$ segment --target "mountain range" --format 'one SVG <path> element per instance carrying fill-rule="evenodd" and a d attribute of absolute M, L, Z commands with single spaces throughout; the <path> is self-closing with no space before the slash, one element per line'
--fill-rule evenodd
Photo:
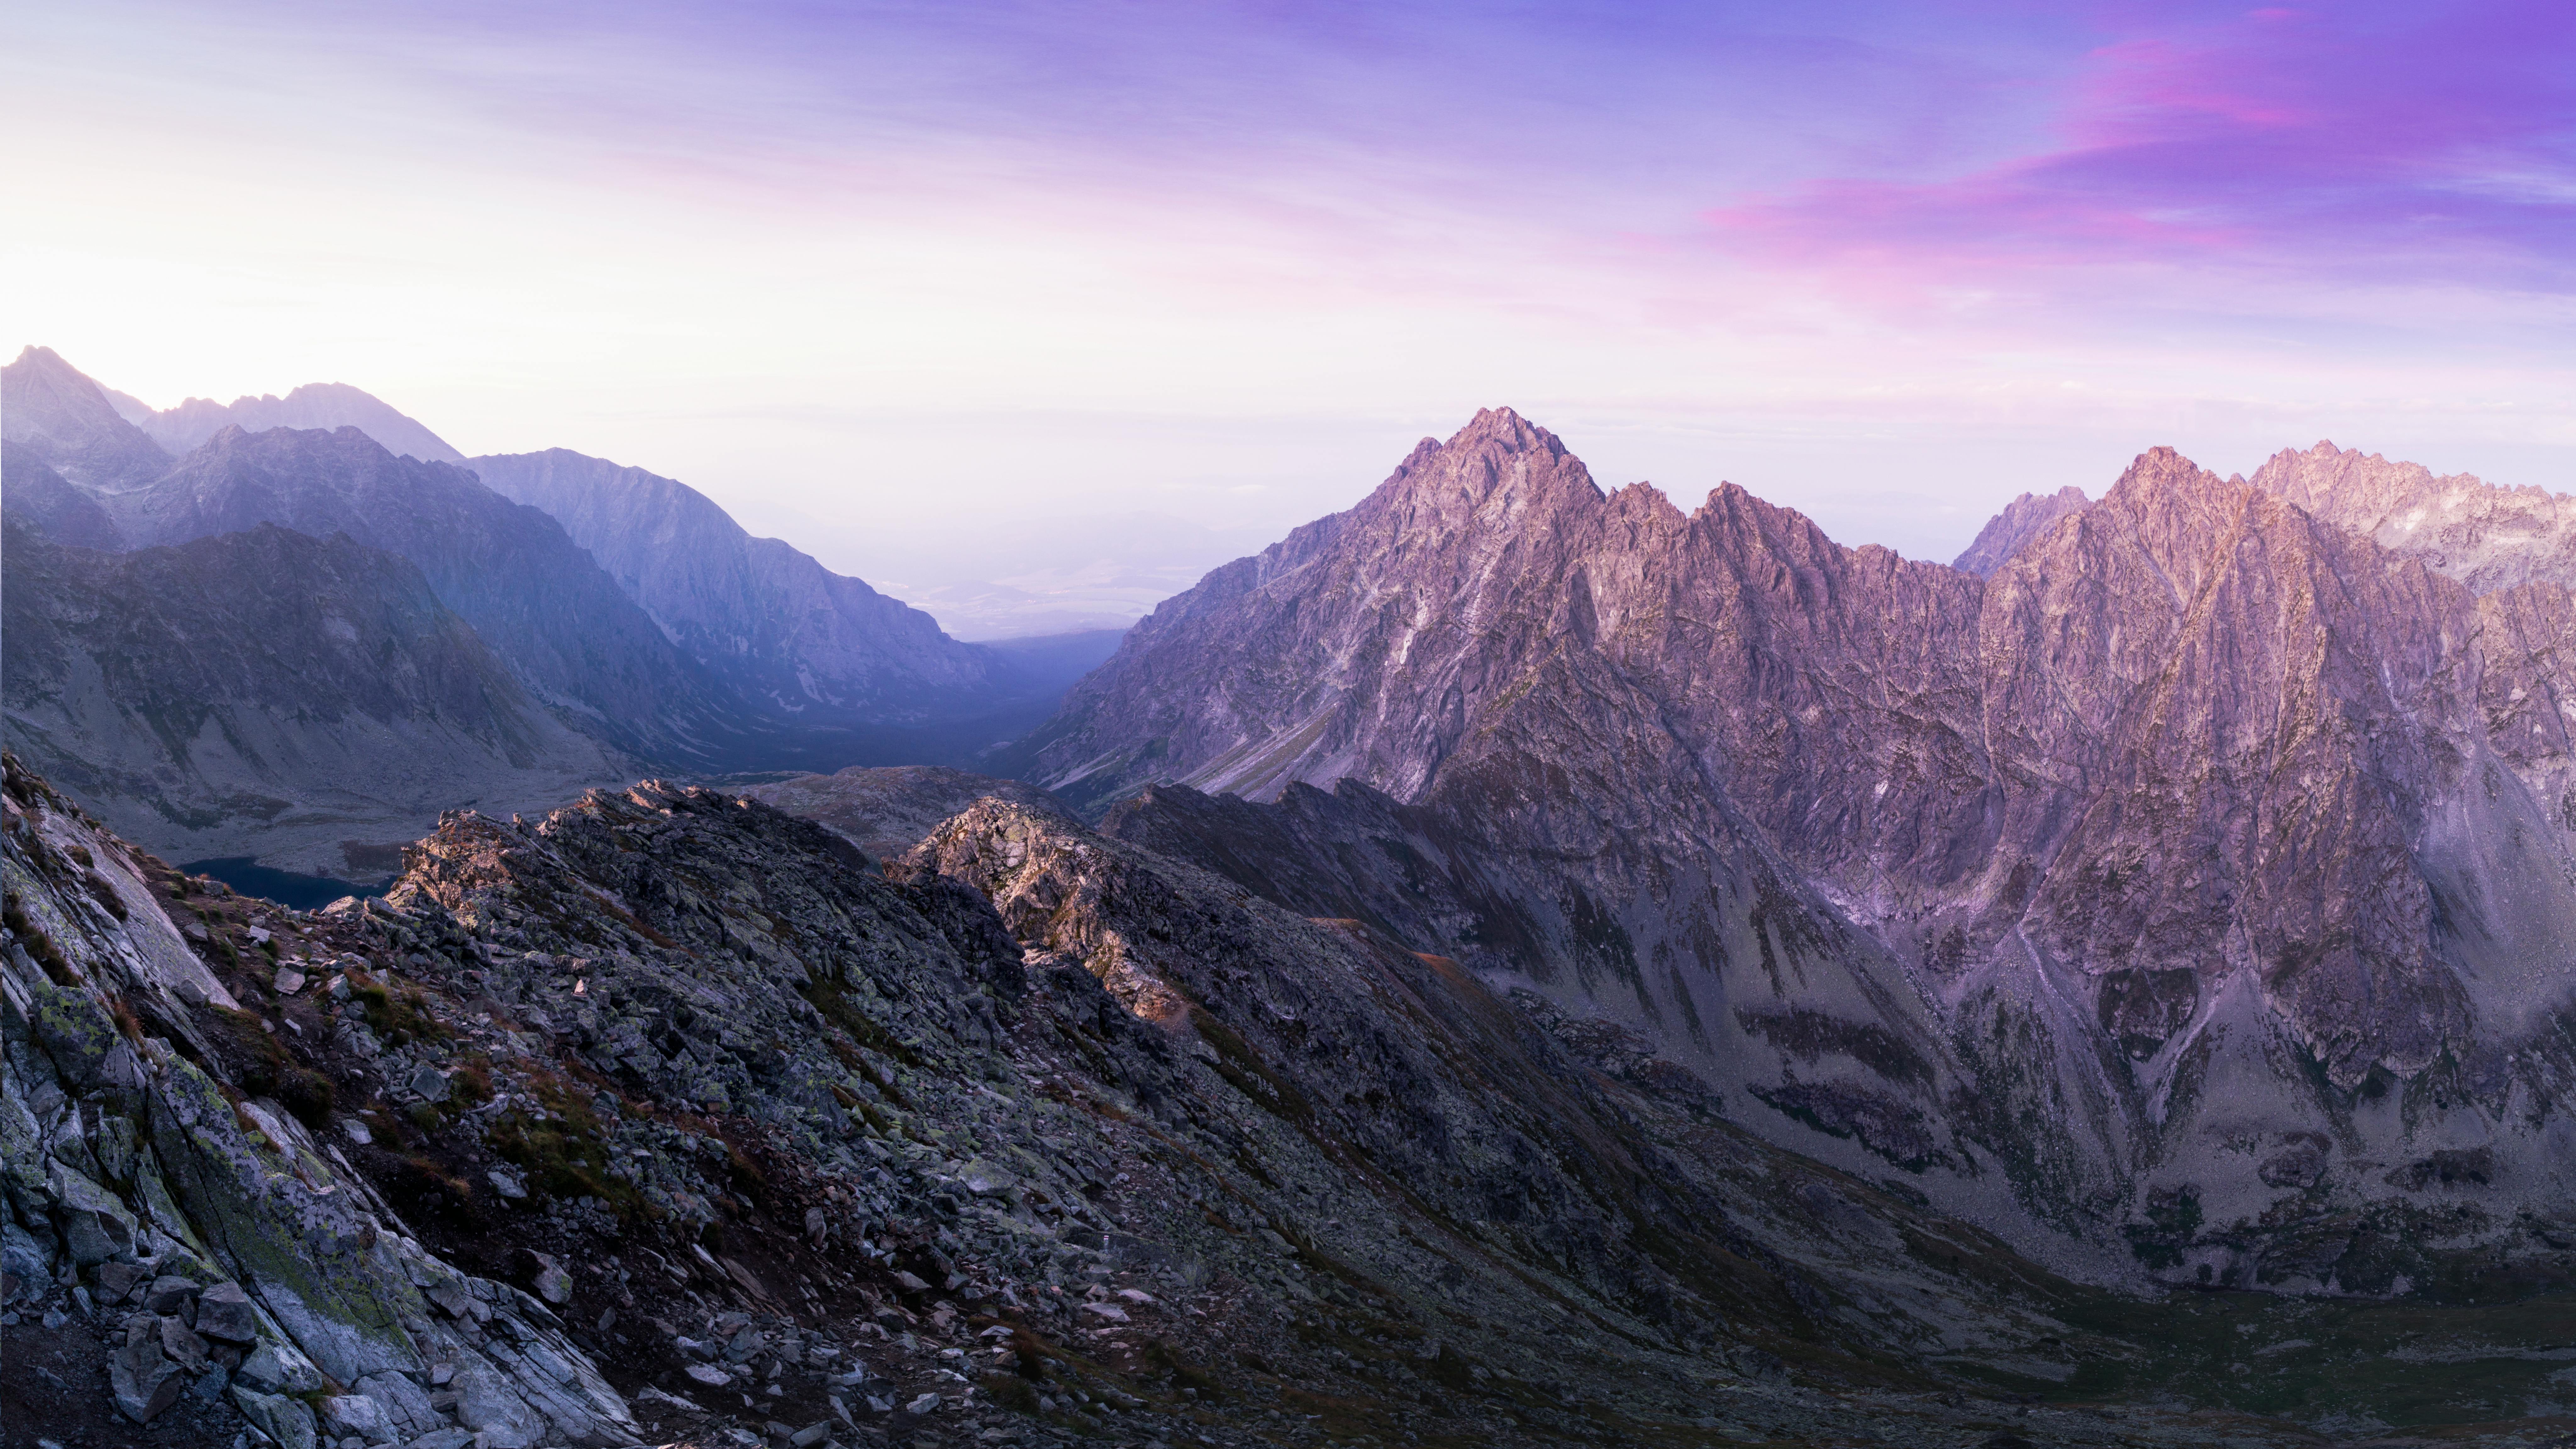
<path fill-rule="evenodd" d="M 228 405 L 192 396 L 171 409 L 156 411 L 123 393 L 101 389 L 116 412 L 170 454 L 186 453 L 231 426 L 253 434 L 278 429 L 333 431 L 354 426 L 396 454 L 428 462 L 465 463 L 463 455 L 423 425 L 362 390 L 344 383 L 303 385 L 285 395 L 241 396 Z"/>
<path fill-rule="evenodd" d="M 2225 480 L 2162 448 L 2142 455 L 2103 498 L 2023 499 L 1956 568 L 1835 545 L 1805 519 L 1725 485 L 1689 514 L 1643 485 L 1605 494 L 1553 434 L 1496 409 L 1445 442 L 1427 439 L 1377 492 L 1159 607 L 1029 744 L 1025 774 L 1142 838 L 1303 910 L 1377 920 L 1411 943 L 1655 1037 L 1718 1085 L 1767 1104 L 1747 1124 L 1852 1171 L 1894 1169 L 1939 1201 L 2076 1270 L 2377 1292 L 2533 1246 L 2527 1214 L 2560 1212 L 2575 1186 L 2560 1142 L 2576 1079 L 2566 1040 L 2576 885 L 2562 653 L 2569 591 L 2496 537 L 2502 515 L 2544 550 L 2558 537 L 2536 500 L 2325 447 Z"/>
<path fill-rule="evenodd" d="M 340 390 L 300 389 L 296 427 L 248 404 L 151 414 L 36 350 L 3 371 L 8 732 L 0 1116 L 10 1350 L 61 1369 L 0 1384 L 13 1417 L 173 1442 L 616 1443 L 1456 1443 L 2397 1444 L 2408 1429 L 2499 1447 L 2576 1428 L 2555 1397 L 2575 1268 L 2575 766 L 2562 638 L 2576 628 L 2560 499 L 2320 445 L 2232 478 L 2150 448 L 2105 491 L 2022 495 L 1950 566 L 1852 547 L 1730 484 L 1687 511 L 1645 484 L 1604 491 L 1559 437 L 1504 408 L 1421 444 L 1365 501 L 1207 574 L 1119 639 L 962 646 L 906 606 L 743 529 L 678 481 L 565 452 L 453 460 L 388 447 Z M 392 875 L 384 897 L 293 912 L 170 868 L 154 845 Z M 144 424 L 225 414 L 173 458 Z M 903 767 L 842 766 L 870 738 L 914 752 Z"/>
<path fill-rule="evenodd" d="M 199 599 L 183 585 L 263 525 L 388 557 L 343 577 L 349 587 L 393 590 L 350 605 L 408 621 L 416 605 L 392 560 L 415 572 L 512 682 L 506 713 L 533 705 L 550 718 L 537 737 L 400 693 L 401 731 L 450 743 L 421 757 L 422 778 L 445 778 L 449 798 L 533 803 L 650 768 L 708 771 L 806 769 L 932 753 L 959 761 L 1042 720 L 1065 685 L 1104 654 L 1113 635 L 989 647 L 957 643 L 931 620 L 773 540 L 752 539 L 703 496 L 673 481 L 565 452 L 468 461 L 426 429 L 360 390 L 333 383 L 222 407 L 199 398 L 159 413 L 97 385 L 47 349 L 31 348 L 0 373 L 8 510 L 28 538 L 109 554 L 213 541 L 187 565 L 119 573 L 126 586 L 83 598 L 114 613 L 48 639 L 49 658 L 9 654 L 10 742 L 50 775 L 78 785 L 121 831 L 178 857 L 256 855 L 264 864 L 357 877 L 435 817 L 437 805 L 388 775 L 383 789 L 360 789 L 326 751 L 285 745 L 317 711 L 294 686 L 295 664 L 321 647 L 286 600 L 269 619 L 239 606 L 194 625 L 209 654 L 264 658 L 259 688 L 231 690 L 221 715 L 194 716 L 196 735 L 137 717 L 135 701 L 81 682 L 160 666 L 170 641 L 153 622 L 186 619 Z M 70 599 L 32 593 L 115 570 L 93 560 L 9 572 L 12 614 L 69 619 Z M 401 624 L 375 638 L 390 672 L 431 677 L 452 661 L 407 653 L 445 635 Z M 210 636 L 216 617 L 246 632 Z"/>

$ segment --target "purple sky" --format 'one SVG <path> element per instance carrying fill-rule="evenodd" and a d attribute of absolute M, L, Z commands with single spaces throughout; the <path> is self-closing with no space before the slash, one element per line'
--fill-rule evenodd
<path fill-rule="evenodd" d="M 563 444 L 676 474 L 844 567 L 898 580 L 977 518 L 1137 508 L 1260 531 L 1348 504 L 1425 432 L 1447 433 L 1479 405 L 1508 402 L 1560 431 L 1609 484 L 1647 476 L 1688 505 L 1725 477 L 1813 514 L 1838 537 L 1946 559 L 2000 501 L 2026 488 L 2101 487 L 2142 447 L 2171 442 L 2225 472 L 2321 437 L 2515 482 L 2576 490 L 2576 8 L 2563 3 L 2252 8 L 2189 5 L 683 5 L 105 4 L 17 7 L 0 24 L 0 86 L 17 223 L 1 246 L 23 335 L 153 403 L 343 379 L 384 395 L 472 452 Z"/>

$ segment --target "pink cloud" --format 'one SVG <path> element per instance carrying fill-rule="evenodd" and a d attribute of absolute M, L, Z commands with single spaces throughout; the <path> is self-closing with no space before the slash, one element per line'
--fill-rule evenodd
<path fill-rule="evenodd" d="M 2560 4 L 2508 4 L 2447 11 L 2387 6 L 2383 15 L 2261 10 L 2198 26 L 2137 27 L 2086 55 L 2046 148 L 1941 180 L 1828 179 L 1714 208 L 1704 215 L 1716 246 L 1767 268 L 1814 272 L 1842 291 L 1888 302 L 1972 287 L 2070 301 L 2110 286 L 2124 291 L 2101 299 L 2188 305 L 2248 279 L 2317 287 L 2457 285 L 2563 292 L 2576 287 L 2576 10 Z M 2166 275 L 2171 286 L 2152 300 L 2128 291 L 2146 271 Z"/>

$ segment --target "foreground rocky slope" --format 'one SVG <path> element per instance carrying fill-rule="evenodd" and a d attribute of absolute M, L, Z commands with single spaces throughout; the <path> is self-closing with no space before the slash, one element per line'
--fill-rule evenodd
<path fill-rule="evenodd" d="M 1631 1034 L 1491 993 L 1450 962 L 1406 951 L 1359 923 L 1299 918 L 1224 880 L 1025 804 L 988 797 L 942 823 L 884 879 L 836 835 L 751 801 L 647 784 L 521 823 L 451 815 L 386 900 L 301 915 L 229 895 L 128 850 L 11 762 L 6 843 L 7 1352 L 25 1372 L 0 1382 L 12 1431 L 223 1444 L 248 1424 L 287 1444 L 851 1443 L 1840 1442 L 1855 1434 L 1918 1443 L 2323 1443 L 2299 1423 L 2183 1404 L 2238 1392 L 2226 1366 L 2277 1339 L 2286 1365 L 2323 1338 L 2322 1361 L 2386 1333 L 2193 1308 L 2139 1337 L 2113 1301 L 2050 1279 L 1986 1236 L 1889 1190 L 1778 1151 L 1730 1123 L 1733 1105 Z M 2302 1378 L 2297 1413 L 2368 1423 Z M 2528 1394 L 2553 1365 L 2502 1361 L 2495 1382 Z M 2117 1400 L 2152 1370 L 2162 1406 Z"/>
<path fill-rule="evenodd" d="M 1647 1032 L 1776 1109 L 1749 1122 L 1805 1152 L 1874 1155 L 1934 1195 L 2074 1269 L 2385 1290 L 2467 1275 L 2562 1277 L 2570 1166 L 2555 1144 L 2576 1082 L 2563 1042 L 2571 979 L 2554 965 L 2576 908 L 2556 639 L 2569 597 L 2553 584 L 2478 596 L 2245 482 L 2222 480 L 2162 449 L 2008 554 L 1990 577 L 1835 545 L 1804 519 L 1725 486 L 1687 516 L 1643 486 L 1605 495 L 1555 438 L 1507 412 L 1489 412 L 1444 445 L 1428 440 L 1372 498 L 1210 578 L 1148 619 L 1043 736 L 1029 776 L 1096 810 L 1154 780 L 1269 800 L 1296 782 L 1364 781 L 1384 796 L 1285 803 L 1297 832 L 1333 843 L 1306 879 L 1422 881 L 1407 940 Z M 1254 874 L 1301 910 L 1325 908 L 1275 863 Z"/>

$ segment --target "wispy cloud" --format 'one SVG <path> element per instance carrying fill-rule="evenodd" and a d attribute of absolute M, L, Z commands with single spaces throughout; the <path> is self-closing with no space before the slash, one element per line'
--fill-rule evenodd
<path fill-rule="evenodd" d="M 504 4 L 494 0 L 96 0 L 0 14 L 0 177 L 33 225 L 0 239 L 29 333 L 143 396 L 273 391 L 332 376 L 390 394 L 469 447 L 575 446 L 676 472 L 726 497 L 857 519 L 1043 493 L 1053 437 L 956 442 L 1075 412 L 1104 420 L 1082 487 L 1221 499 L 1250 478 L 1283 520 L 1343 502 L 1416 436 L 1497 401 L 1591 428 L 1605 476 L 1650 474 L 1687 497 L 1758 457 L 1765 476 L 1864 499 L 1912 455 L 1950 453 L 1943 490 L 2100 483 L 2068 458 L 2116 463 L 2150 440 L 2201 447 L 2219 465 L 2321 432 L 2521 480 L 2576 485 L 2576 468 L 2533 477 L 2528 461 L 2576 458 L 2576 10 L 2526 1 L 2269 9 L 2199 4 L 1900 3 L 1364 4 L 1155 0 Z M 1264 419 L 1336 438 L 1308 488 L 1266 463 Z M 849 466 L 864 440 L 901 434 L 901 466 Z M 1220 443 L 1166 444 L 1188 418 L 1222 420 Z"/>
<path fill-rule="evenodd" d="M 2074 57 L 2065 103 L 2043 147 L 1953 174 L 1914 179 L 1822 177 L 1713 208 L 1705 216 L 1717 247 L 1757 264 L 1816 277 L 1839 289 L 1889 303 L 1954 298 L 1964 291 L 2097 312 L 2151 309 L 2264 314 L 2352 291 L 2491 289 L 2564 295 L 2576 287 L 2576 8 L 2546 3 L 2249 10 L 2207 17 L 2136 16 L 2136 28 Z"/>

